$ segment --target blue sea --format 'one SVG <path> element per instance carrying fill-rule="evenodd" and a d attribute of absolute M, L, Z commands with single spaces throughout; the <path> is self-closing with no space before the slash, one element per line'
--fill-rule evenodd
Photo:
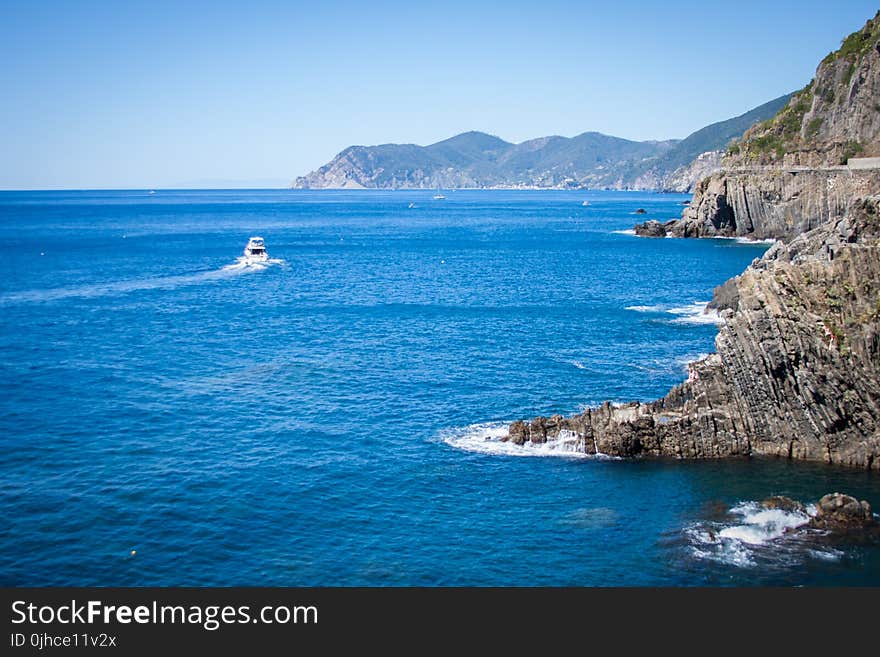
<path fill-rule="evenodd" d="M 758 459 L 698 462 L 623 460 L 578 455 L 561 444 L 521 450 L 497 440 L 507 421 L 570 412 L 604 401 L 652 400 L 686 377 L 686 362 L 713 351 L 716 318 L 700 313 L 715 286 L 741 271 L 768 246 L 727 240 L 640 239 L 627 232 L 640 219 L 678 217 L 686 195 L 616 192 L 456 191 L 434 201 L 432 192 L 188 191 L 0 192 L 0 585 L 526 585 L 880 585 L 880 546 L 789 531 L 807 518 L 761 509 L 759 500 L 780 493 L 808 503 L 836 489 L 880 504 L 880 476 L 822 465 Z M 264 236 L 272 261 L 256 268 L 237 260 L 252 235 Z"/>

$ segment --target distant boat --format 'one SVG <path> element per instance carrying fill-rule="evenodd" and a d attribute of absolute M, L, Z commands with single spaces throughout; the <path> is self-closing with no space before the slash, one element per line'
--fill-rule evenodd
<path fill-rule="evenodd" d="M 433 199 L 436 200 L 443 200 L 447 198 L 443 195 L 444 194 L 438 192 L 438 193 L 433 196 Z"/>
<path fill-rule="evenodd" d="M 589 201 L 585 200 L 582 202 L 582 206 L 588 206 L 590 205 Z"/>
<path fill-rule="evenodd" d="M 250 238 L 244 250 L 243 256 L 246 264 L 259 263 L 268 261 L 268 255 L 265 247 L 265 243 L 263 237 L 255 236 Z"/>
<path fill-rule="evenodd" d="M 411 202 L 408 207 L 410 209 L 416 208 L 416 207 L 415 203 Z"/>
<path fill-rule="evenodd" d="M 147 193 L 150 195 L 152 195 L 156 193 L 155 190 L 149 190 Z"/>

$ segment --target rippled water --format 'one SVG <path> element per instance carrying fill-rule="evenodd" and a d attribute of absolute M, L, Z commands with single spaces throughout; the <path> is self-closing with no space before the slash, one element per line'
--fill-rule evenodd
<path fill-rule="evenodd" d="M 484 437 L 509 420 L 541 414 L 568 413 L 603 400 L 653 399 L 684 378 L 686 360 L 712 351 L 717 318 L 696 313 L 716 285 L 740 271 L 767 247 L 724 240 L 639 239 L 627 234 L 639 206 L 661 220 L 678 216 L 685 196 L 606 192 L 448 192 L 446 201 L 432 201 L 433 192 L 161 192 L 0 192 L 0 460 L 0 583 L 18 585 L 433 585 L 880 584 L 880 551 L 871 543 L 820 545 L 778 537 L 774 528 L 798 519 L 761 519 L 750 503 L 776 493 L 811 501 L 832 490 L 845 490 L 880 504 L 879 477 L 860 472 L 776 461 L 679 463 L 579 458 L 536 450 L 528 459 Z M 274 262 L 263 268 L 236 266 L 236 259 L 253 234 L 263 235 Z"/>

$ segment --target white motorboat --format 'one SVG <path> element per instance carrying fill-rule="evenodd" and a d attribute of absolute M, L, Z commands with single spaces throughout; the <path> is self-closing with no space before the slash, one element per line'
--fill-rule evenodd
<path fill-rule="evenodd" d="M 265 243 L 263 237 L 255 236 L 250 238 L 244 250 L 243 254 L 246 262 L 248 263 L 267 262 L 269 258 L 265 247 Z"/>

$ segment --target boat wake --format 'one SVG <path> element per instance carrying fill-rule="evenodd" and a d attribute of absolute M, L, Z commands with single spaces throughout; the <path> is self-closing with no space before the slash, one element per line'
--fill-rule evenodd
<path fill-rule="evenodd" d="M 740 503 L 729 509 L 723 519 L 699 522 L 683 529 L 683 533 L 691 555 L 699 560 L 704 560 L 741 568 L 751 568 L 770 564 L 795 565 L 811 557 L 826 561 L 837 561 L 844 555 L 841 550 L 810 540 L 825 535 L 821 531 L 805 527 L 816 512 L 815 506 L 808 506 L 803 510 L 771 508 L 754 501 Z"/>
<path fill-rule="evenodd" d="M 724 323 L 717 310 L 707 308 L 708 302 L 702 301 L 683 306 L 639 305 L 628 306 L 624 309 L 631 311 L 658 315 L 658 319 L 667 323 L 673 324 L 696 325 L 718 325 Z M 673 318 L 665 317 L 672 314 Z"/>
<path fill-rule="evenodd" d="M 261 271 L 272 265 L 284 265 L 284 260 L 272 259 L 265 262 L 248 264 L 240 262 L 244 258 L 239 258 L 236 262 L 218 269 L 191 274 L 165 276 L 56 288 L 29 290 L 10 293 L 0 296 L 0 306 L 27 303 L 44 303 L 73 298 L 82 298 L 86 299 L 120 295 L 147 290 L 168 290 L 190 285 L 198 285 L 222 280 L 244 273 Z"/>
<path fill-rule="evenodd" d="M 548 439 L 546 443 L 541 444 L 527 443 L 520 445 L 501 440 L 508 434 L 509 422 L 496 422 L 492 423 L 482 423 L 446 430 L 441 435 L 442 442 L 461 450 L 483 454 L 528 457 L 552 457 L 602 459 L 612 459 L 612 457 L 601 454 L 585 453 L 584 440 L 572 432 L 563 430 L 558 437 Z"/>
<path fill-rule="evenodd" d="M 240 256 L 232 263 L 223 267 L 221 271 L 262 271 L 272 266 L 283 265 L 287 263 L 282 259 L 274 258 L 270 258 L 266 260 L 255 260 L 244 256 Z"/>

